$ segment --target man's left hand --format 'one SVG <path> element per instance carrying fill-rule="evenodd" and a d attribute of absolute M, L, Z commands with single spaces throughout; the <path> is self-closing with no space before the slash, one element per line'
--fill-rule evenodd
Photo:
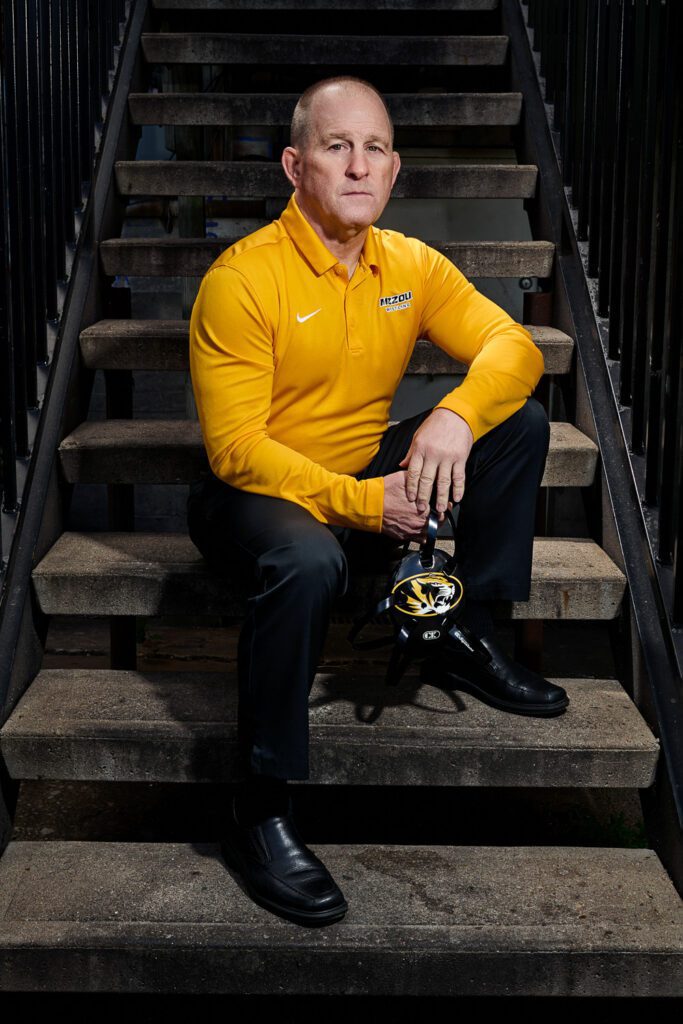
<path fill-rule="evenodd" d="M 468 423 L 458 414 L 442 407 L 434 409 L 417 430 L 413 436 L 409 451 L 399 465 L 402 469 L 407 467 L 406 482 L 406 493 L 409 500 L 415 500 L 419 511 L 428 510 L 435 479 L 437 484 L 436 495 L 438 513 L 443 513 L 449 503 L 449 492 L 452 484 L 454 503 L 458 503 L 464 494 L 465 480 L 465 465 L 474 441 L 472 431 Z"/>

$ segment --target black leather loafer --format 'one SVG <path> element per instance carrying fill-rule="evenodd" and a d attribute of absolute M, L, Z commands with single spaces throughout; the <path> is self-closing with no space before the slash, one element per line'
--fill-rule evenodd
<path fill-rule="evenodd" d="M 492 707 L 519 714 L 543 717 L 558 715 L 566 709 L 569 703 L 569 698 L 565 690 L 509 658 L 494 640 L 482 636 L 479 641 L 491 658 L 487 660 L 472 653 L 462 644 L 447 645 L 436 657 L 426 659 L 422 666 L 421 677 L 423 682 L 448 685 L 465 691 Z"/>
<path fill-rule="evenodd" d="M 226 832 L 221 842 L 221 851 L 226 862 L 240 877 L 250 897 L 260 906 L 287 919 L 303 925 L 318 925 L 331 923 L 343 917 L 348 908 L 346 900 L 322 861 L 303 843 L 292 818 L 291 796 L 288 800 L 288 813 L 268 818 L 256 824 L 243 824 L 237 821 L 234 796 L 231 813 Z"/>

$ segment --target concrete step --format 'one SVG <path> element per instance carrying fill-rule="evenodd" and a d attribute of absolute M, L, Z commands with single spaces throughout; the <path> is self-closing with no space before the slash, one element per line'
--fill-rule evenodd
<path fill-rule="evenodd" d="M 102 267 L 106 275 L 173 276 L 203 276 L 216 258 L 241 238 L 206 238 L 192 239 L 143 237 L 139 238 L 113 238 L 102 241 L 99 248 Z M 429 245 L 446 256 L 468 277 L 549 277 L 552 272 L 554 256 L 554 244 L 546 241 L 455 242 L 429 241 Z M 268 222 L 264 220 L 258 227 L 265 226 Z"/>
<path fill-rule="evenodd" d="M 616 680 L 558 679 L 571 698 L 565 714 L 545 721 L 493 709 L 467 694 L 419 683 L 416 665 L 397 690 L 387 687 L 376 663 L 318 672 L 309 698 L 311 783 L 351 785 L 533 786 L 538 787 L 648 787 L 653 784 L 659 746 L 632 701 Z M 237 681 L 235 673 L 148 672 L 78 669 L 46 669 L 38 674 L 0 732 L 0 748 L 12 778 L 126 781 L 205 782 L 230 781 L 237 747 Z M 375 708 L 366 721 L 357 713 L 360 707 Z"/>
<path fill-rule="evenodd" d="M 221 577 L 211 572 L 188 536 L 178 533 L 64 532 L 32 572 L 33 584 L 42 610 L 48 614 L 77 615 L 151 615 L 242 614 L 245 608 L 246 584 L 239 574 Z M 625 586 L 625 576 L 603 550 L 591 540 L 576 538 L 535 538 L 530 598 L 528 602 L 505 602 L 496 613 L 518 619 L 611 619 L 617 614 Z M 387 574 L 353 574 L 347 594 L 337 600 L 338 614 L 357 614 L 385 594 Z M 452 552 L 453 540 L 439 537 L 439 546 Z"/>
<path fill-rule="evenodd" d="M 195 421 L 173 420 L 110 420 L 84 421 L 63 441 L 59 449 L 61 465 L 67 481 L 75 483 L 185 483 L 198 478 L 208 465 L 199 423 Z M 550 447 L 541 486 L 581 487 L 590 485 L 594 477 L 598 449 L 593 441 L 571 424 L 553 421 L 550 425 Z"/>
<path fill-rule="evenodd" d="M 126 320 L 104 319 L 93 324 L 81 332 L 80 341 L 81 353 L 86 366 L 95 369 L 118 369 L 179 371 L 189 369 L 189 354 L 188 350 L 189 322 L 182 320 Z M 525 325 L 544 355 L 546 374 L 561 374 L 569 372 L 573 349 L 573 339 L 556 328 Z M 444 352 L 426 339 L 420 339 L 416 343 L 412 357 L 406 372 L 410 375 L 425 373 L 440 374 L 465 373 L 468 367 L 453 360 Z"/>
<path fill-rule="evenodd" d="M 141 37 L 142 52 L 149 64 L 288 65 L 351 65 L 446 66 L 501 66 L 505 62 L 508 46 L 508 36 L 422 35 L 346 35 L 213 33 L 180 32 L 176 33 L 143 33 Z"/>
<path fill-rule="evenodd" d="M 280 10 L 303 11 L 340 11 L 338 0 L 153 0 L 153 7 L 163 10 L 240 11 L 260 11 Z M 462 11 L 477 12 L 495 10 L 498 6 L 498 0 L 345 0 L 343 10 L 368 11 Z"/>
<path fill-rule="evenodd" d="M 11 841 L 0 861 L 0 990 L 25 991 L 39 985 L 46 991 L 143 992 L 265 994 L 472 996 L 683 996 L 683 904 L 653 850 L 585 847 L 509 847 L 310 844 L 344 892 L 350 910 L 340 922 L 325 928 L 302 928 L 255 905 L 224 865 L 217 843 L 64 842 Z"/>
<path fill-rule="evenodd" d="M 115 166 L 116 185 L 121 195 L 218 196 L 234 198 L 277 197 L 288 198 L 293 190 L 279 162 L 239 161 L 140 160 L 136 161 L 116 161 Z M 536 192 L 537 166 L 497 163 L 452 165 L 404 165 L 392 191 L 392 198 L 532 198 Z"/>
<path fill-rule="evenodd" d="M 130 93 L 128 99 L 131 121 L 138 125 L 188 125 L 247 126 L 256 125 L 289 126 L 298 95 L 293 93 L 194 93 Z M 522 94 L 518 92 L 499 93 L 383 94 L 396 127 L 442 127 L 515 125 L 519 123 L 522 105 Z"/>

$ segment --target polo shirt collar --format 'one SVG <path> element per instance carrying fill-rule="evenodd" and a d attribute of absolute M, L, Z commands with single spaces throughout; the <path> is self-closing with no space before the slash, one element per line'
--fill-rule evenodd
<path fill-rule="evenodd" d="M 340 262 L 325 246 L 301 211 L 294 192 L 280 218 L 281 223 L 298 248 L 317 274 L 322 275 Z M 362 260 L 371 268 L 374 273 L 379 271 L 378 254 L 374 227 L 370 225 L 361 254 Z"/>

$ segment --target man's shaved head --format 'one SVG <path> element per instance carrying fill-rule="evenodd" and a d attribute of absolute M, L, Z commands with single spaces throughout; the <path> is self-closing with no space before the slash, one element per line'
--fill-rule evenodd
<path fill-rule="evenodd" d="M 311 106 L 316 96 L 323 90 L 333 86 L 354 91 L 368 91 L 374 94 L 378 98 L 385 110 L 390 130 L 390 145 L 393 150 L 394 131 L 392 119 L 384 99 L 380 92 L 370 83 L 365 80 L 352 76 L 337 76 L 318 81 L 310 86 L 303 92 L 296 105 L 292 117 L 290 133 L 290 145 L 299 150 L 305 149 L 311 140 L 312 128 Z"/>

